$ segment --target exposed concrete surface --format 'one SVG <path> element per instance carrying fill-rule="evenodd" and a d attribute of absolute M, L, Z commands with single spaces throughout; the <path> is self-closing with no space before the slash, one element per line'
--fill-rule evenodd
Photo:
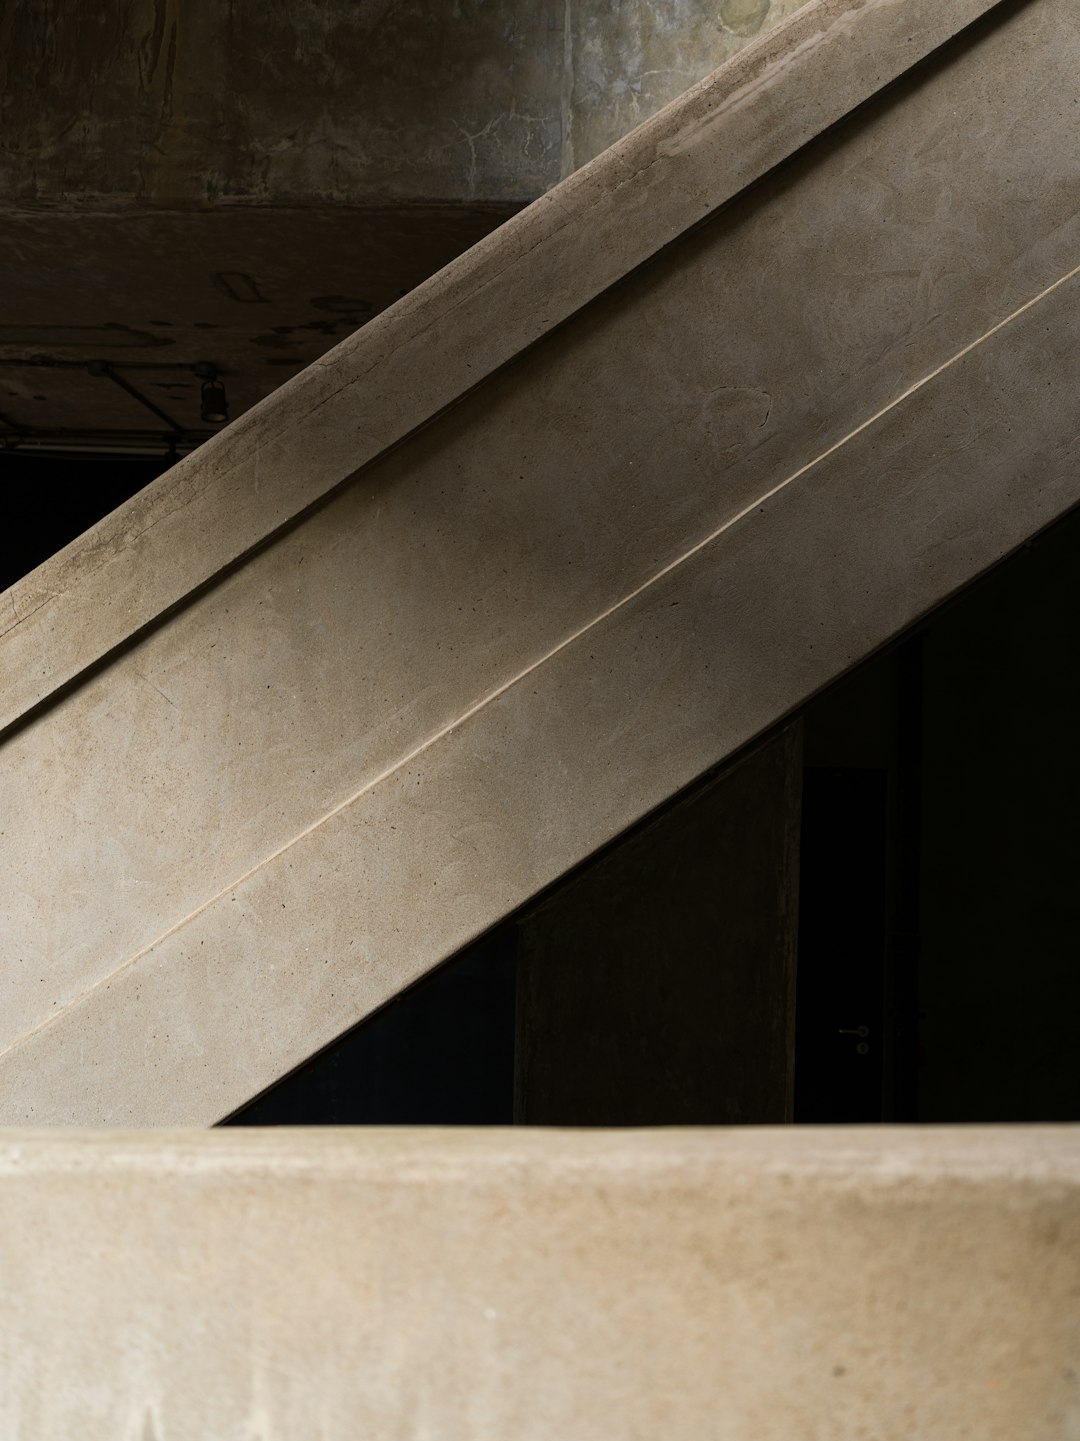
<path fill-rule="evenodd" d="M 10 1132 L 0 1135 L 0 1436 L 6 1441 L 167 1441 L 171 1438 L 352 1441 L 358 1436 L 617 1441 L 636 1435 L 683 1441 L 788 1441 L 797 1438 L 1072 1441 L 1080 1434 L 1080 1154 L 1075 1127 L 1024 1129 L 596 1132 L 272 1131 L 89 1136 Z"/>
<path fill-rule="evenodd" d="M 566 38 L 563 80 L 562 175 L 596 156 L 740 50 L 747 43 L 799 9 L 807 0 L 663 0 L 625 0 L 617 6 L 602 6 L 586 0 L 565 0 L 563 21 Z"/>
<path fill-rule="evenodd" d="M 562 38 L 556 1 L 460 0 L 450 6 L 419 0 L 311 0 L 300 6 L 284 0 L 234 0 L 230 5 L 190 6 L 175 0 L 137 0 L 121 6 L 88 8 L 74 0 L 14 0 L 0 19 L 0 88 L 5 96 L 5 134 L 0 156 L 0 189 L 9 203 L 78 205 L 126 196 L 150 205 L 318 202 L 362 203 L 380 200 L 531 199 L 558 178 Z"/>
<path fill-rule="evenodd" d="M 14 625 L 0 635 L 1 729 L 199 587 L 354 473 L 504 365 L 978 17 L 995 8 L 995 0 L 958 0 L 946 11 L 930 0 L 816 0 L 655 118 L 577 173 L 291 382 L 7 594 Z M 1050 7 L 1048 23 L 1073 38 L 1057 6 Z M 1014 74 L 1022 60 L 1008 53 L 997 61 Z M 728 376 L 717 390 L 746 391 Z"/>
<path fill-rule="evenodd" d="M 185 6 L 177 0 L 143 0 L 95 10 L 72 0 L 12 0 L 0 17 L 0 92 L 4 97 L 4 134 L 0 149 L 0 190 L 5 207 L 59 206 L 72 209 L 124 199 L 146 206 L 532 200 L 565 174 L 570 157 L 582 164 L 719 66 L 747 41 L 796 9 L 803 0 L 640 0 L 613 8 L 590 0 L 456 0 L 452 5 L 419 0 L 310 0 L 301 6 L 282 0 L 235 0 L 227 6 Z"/>
<path fill-rule="evenodd" d="M 1052 324 L 1040 309 L 1027 312 L 1025 334 L 1002 332 L 948 372 L 950 384 L 924 388 L 798 485 L 789 484 L 747 524 L 723 528 L 711 542 L 582 635 L 454 721 L 114 971 L 100 964 L 126 927 L 161 913 L 159 895 L 143 910 L 135 871 L 120 872 L 126 903 L 99 912 L 106 940 L 90 953 L 81 934 L 46 967 L 9 965 L 12 1028 L 40 1016 L 39 1027 L 0 1056 L 4 1116 L 13 1122 L 161 1124 L 219 1119 L 447 956 L 874 648 L 1077 500 L 1075 465 L 1080 426 L 1053 388 L 1052 377 L 1067 374 L 1076 323 L 1076 303 Z M 111 843 L 129 867 L 159 844 L 167 824 L 150 841 L 143 817 L 156 796 L 149 783 L 134 825 Z M 49 1021 L 49 996 L 89 984 L 91 988 Z M 15 854 L 16 894 L 33 917 L 34 893 Z M 85 851 L 71 846 L 57 856 L 65 867 L 95 854 L 91 827 Z M 254 816 L 270 823 L 281 789 L 271 786 Z M 848 537 L 834 564 L 822 565 L 838 532 Z M 69 926 L 75 907 L 52 907 L 56 924 Z M 207 727 L 191 734 L 204 745 L 215 724 L 207 711 Z M 174 884 L 169 872 L 157 869 L 155 884 Z M 173 732 L 158 730 L 164 757 Z M 45 970 L 51 990 L 34 991 Z"/>
<path fill-rule="evenodd" d="M 1017 53 L 1038 56 L 1048 96 L 1072 85 L 1079 20 L 1064 3 L 1022 8 L 757 191 L 742 214 L 732 210 L 503 373 L 6 744 L 3 786 L 11 891 L 1 1076 L 5 1118 L 59 1122 L 203 1122 L 217 1120 L 768 725 L 1076 500 L 1076 415 L 1067 403 L 1076 328 L 1076 279 L 1049 289 L 1079 252 L 1070 152 L 1028 93 Z M 754 254 L 785 252 L 793 272 L 817 240 L 823 215 L 848 217 L 820 262 L 827 285 L 725 292 L 722 278 Z M 950 148 L 959 96 L 978 143 L 959 165 Z M 699 297 L 725 295 L 724 325 Z M 848 310 L 833 302 L 841 276 Z"/>

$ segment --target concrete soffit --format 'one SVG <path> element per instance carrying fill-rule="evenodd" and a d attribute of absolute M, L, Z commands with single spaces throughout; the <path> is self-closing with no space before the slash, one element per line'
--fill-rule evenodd
<path fill-rule="evenodd" d="M 0 601 L 0 735 L 209 583 L 361 469 L 459 399 L 629 273 L 996 6 L 994 0 L 813 0 L 799 11 L 337 347 L 16 585 Z"/>

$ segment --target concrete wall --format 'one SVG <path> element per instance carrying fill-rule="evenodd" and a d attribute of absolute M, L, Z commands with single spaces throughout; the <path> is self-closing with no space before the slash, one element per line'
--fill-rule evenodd
<path fill-rule="evenodd" d="M 798 9 L 807 0 L 634 0 L 609 7 L 591 0 L 565 0 L 563 22 L 566 41 L 562 82 L 564 97 L 561 169 L 563 175 L 602 152 L 608 146 L 733 55 L 746 44 Z"/>
<path fill-rule="evenodd" d="M 108 197 L 131 197 L 150 204 L 370 200 L 378 198 L 442 199 L 532 197 L 558 175 L 560 73 L 563 49 L 553 3 L 495 4 L 472 0 L 454 5 L 337 0 L 194 6 L 163 0 L 100 8 L 21 1 L 6 8 L 0 32 L 0 84 L 11 102 L 0 187 L 7 198 L 27 203 L 58 199 L 85 206 Z"/>
<path fill-rule="evenodd" d="M 164 0 L 91 8 L 72 0 L 13 0 L 0 18 L 0 90 L 5 96 L 5 133 L 0 152 L 0 195 L 6 204 L 62 203 L 83 208 L 126 197 L 149 205 L 531 199 L 718 66 L 749 38 L 793 11 L 802 0 L 662 0 L 615 7 L 578 0 L 459 0 L 452 5 L 423 0 L 317 0 L 300 6 L 281 0 L 202 6 Z"/>
<path fill-rule="evenodd" d="M 5 125 L 0 141 L 0 280 L 7 301 L 0 322 L 0 443 L 32 452 L 60 447 L 184 454 L 206 439 L 192 363 L 212 363 L 225 377 L 234 418 L 535 198 L 795 8 L 793 0 L 727 0 L 717 11 L 703 0 L 609 6 L 570 0 L 462 0 L 452 5 L 423 0 L 333 0 L 205 5 L 153 0 L 91 8 L 74 0 L 11 0 L 0 15 L 0 87 Z M 172 427 L 122 388 L 79 367 L 105 358 L 170 417 Z"/>
<path fill-rule="evenodd" d="M 84 1136 L 11 1132 L 0 1134 L 0 1437 L 5 1441 L 198 1441 L 393 1438 L 621 1441 L 636 1435 L 679 1441 L 881 1440 L 1074 1441 L 1080 1434 L 1080 1153 L 1075 1129 L 797 1132 L 784 1129 L 653 1133 L 337 1131 Z"/>

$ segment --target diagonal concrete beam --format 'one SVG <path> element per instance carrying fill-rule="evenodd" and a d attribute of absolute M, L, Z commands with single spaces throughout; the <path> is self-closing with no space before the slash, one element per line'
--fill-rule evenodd
<path fill-rule="evenodd" d="M 0 597 L 0 734 L 186 600 L 369 462 L 402 440 L 736 195 L 1000 3 L 989 0 L 813 0 L 786 22 L 748 46 L 723 67 L 363 329 Z"/>
<path fill-rule="evenodd" d="M 211 1125 L 343 1032 L 582 859 L 920 616 L 1080 499 L 1080 416 L 1062 394 L 1080 328 L 1080 268 L 969 346 L 838 444 L 782 480 L 576 634 L 501 685 L 20 1040 L 0 1054 L 0 1116 L 6 1124 Z"/>

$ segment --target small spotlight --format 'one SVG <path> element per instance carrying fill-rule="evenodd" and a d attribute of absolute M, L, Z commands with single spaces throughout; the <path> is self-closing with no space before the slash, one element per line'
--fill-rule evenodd
<path fill-rule="evenodd" d="M 203 380 L 201 387 L 201 419 L 205 422 L 213 424 L 223 424 L 229 421 L 228 404 L 224 385 L 216 378 Z"/>

